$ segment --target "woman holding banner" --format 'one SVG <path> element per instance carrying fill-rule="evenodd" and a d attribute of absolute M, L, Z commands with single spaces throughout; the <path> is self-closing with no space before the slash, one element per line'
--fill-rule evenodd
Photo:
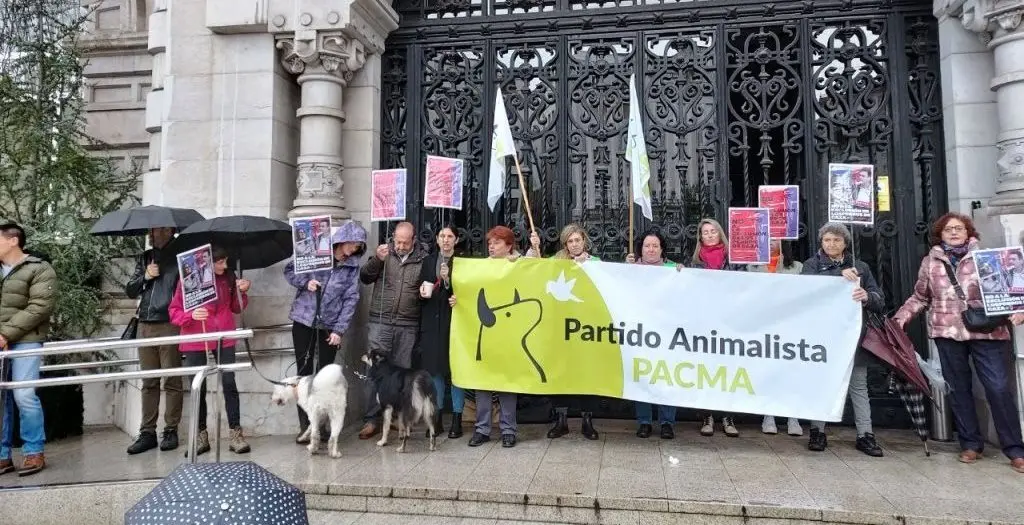
<path fill-rule="evenodd" d="M 330 269 L 303 273 L 295 273 L 294 261 L 287 264 L 284 270 L 284 276 L 288 283 L 297 289 L 290 314 L 297 375 L 304 376 L 313 375 L 325 366 L 334 362 L 343 336 L 347 331 L 360 297 L 359 277 L 359 258 L 365 252 L 367 235 L 365 230 L 355 222 L 349 221 L 338 228 L 332 237 L 334 266 Z M 297 407 L 300 431 L 295 443 L 308 444 L 310 440 L 308 416 L 302 408 Z M 317 297 L 320 293 L 319 310 Z"/>
<path fill-rule="evenodd" d="M 680 265 L 664 258 L 663 253 L 665 243 L 664 238 L 658 231 L 651 229 L 640 238 L 637 251 L 642 255 L 637 260 L 634 253 L 627 254 L 626 263 L 654 266 L 663 266 L 680 268 Z M 636 418 L 638 426 L 636 437 L 647 438 L 652 434 L 652 404 L 644 402 L 634 402 Z M 677 407 L 658 405 L 657 410 L 660 427 L 660 438 L 665 439 L 674 439 L 674 434 L 673 426 L 676 420 Z"/>
<path fill-rule="evenodd" d="M 168 309 L 171 323 L 179 327 L 181 335 L 186 335 L 235 330 L 235 314 L 241 313 L 248 303 L 247 293 L 251 284 L 248 280 L 235 278 L 234 273 L 228 270 L 228 253 L 223 248 L 212 246 L 214 280 L 217 292 L 215 300 L 190 311 L 185 311 L 183 283 L 177 287 Z M 222 375 L 222 387 L 228 421 L 231 434 L 230 451 L 240 454 L 248 453 L 251 447 L 244 439 L 240 422 L 240 401 L 234 373 L 225 371 Z M 206 366 L 209 352 L 217 345 L 207 342 L 181 343 L 179 348 L 184 357 L 184 366 Z M 211 450 L 207 428 L 206 383 L 204 379 L 199 397 L 199 414 L 192 416 L 198 418 L 197 455 L 201 455 Z M 221 364 L 235 363 L 235 340 L 224 340 L 214 357 Z"/>
<path fill-rule="evenodd" d="M 830 222 L 819 229 L 819 252 L 803 263 L 802 275 L 841 276 L 851 281 L 859 283 L 852 295 L 853 300 L 862 303 L 865 310 L 883 314 L 885 307 L 884 296 L 866 262 L 854 260 L 851 252 L 852 236 L 845 224 Z M 853 407 L 857 433 L 856 448 L 869 456 L 880 457 L 884 454 L 876 441 L 873 433 L 867 381 L 867 365 L 871 358 L 867 350 L 857 347 L 849 388 L 849 394 Z M 812 421 L 808 449 L 814 451 L 824 451 L 827 446 L 824 421 Z M 867 328 L 865 315 L 862 319 L 862 338 Z"/>
<path fill-rule="evenodd" d="M 451 375 L 449 361 L 449 345 L 452 308 L 448 301 L 452 294 L 452 278 L 454 250 L 459 240 L 457 231 L 453 226 L 447 225 L 439 229 L 436 239 L 437 249 L 424 259 L 420 276 L 420 296 L 422 301 L 419 333 L 417 345 L 421 366 L 432 376 L 437 396 L 438 406 L 443 409 L 447 384 L 451 384 L 452 418 L 448 436 L 451 440 L 459 438 L 463 435 L 461 424 L 465 398 L 463 390 L 451 383 Z M 443 431 L 441 412 L 438 410 L 435 432 L 439 433 Z"/>
<path fill-rule="evenodd" d="M 699 269 L 737 271 L 745 271 L 745 266 L 729 263 L 728 248 L 728 239 L 720 223 L 713 219 L 707 218 L 700 221 L 698 225 L 699 242 L 695 248 L 691 261 L 691 267 Z M 723 431 L 729 437 L 739 437 L 739 432 L 735 424 L 733 414 L 724 414 L 722 418 Z M 714 432 L 714 413 L 707 412 L 702 417 L 703 423 L 699 433 L 704 436 L 712 436 Z"/>
<path fill-rule="evenodd" d="M 791 247 L 788 243 L 784 243 L 778 239 L 772 239 L 770 243 L 770 261 L 768 265 L 751 265 L 748 271 L 766 273 L 801 274 L 803 266 L 801 262 L 793 260 Z M 762 422 L 762 433 L 772 435 L 777 434 L 778 430 L 774 416 L 765 415 Z M 803 435 L 803 430 L 798 419 L 794 418 L 788 418 L 787 435 L 798 437 Z"/>
<path fill-rule="evenodd" d="M 560 250 L 552 257 L 558 259 L 570 259 L 580 263 L 590 260 L 600 260 L 590 255 L 587 250 L 590 245 L 590 241 L 586 232 L 582 227 L 576 224 L 569 224 L 562 229 L 560 236 Z M 548 438 L 552 439 L 561 437 L 569 433 L 567 421 L 569 396 L 549 396 L 555 407 L 555 422 L 547 434 Z M 586 410 L 581 405 L 580 410 L 582 422 L 581 427 L 582 435 L 589 440 L 598 440 L 599 434 L 593 426 L 592 410 Z M 530 236 L 531 247 L 527 253 L 527 257 L 540 257 L 540 239 L 536 232 L 532 232 Z M 582 404 L 592 404 L 596 398 L 592 396 L 572 396 L 582 400 L 586 399 L 590 401 Z"/>
<path fill-rule="evenodd" d="M 517 412 L 518 396 L 514 393 L 496 392 L 499 402 L 499 425 L 502 436 L 502 448 L 513 448 L 517 442 Z M 476 420 L 474 433 L 467 445 L 477 447 L 489 441 L 492 427 L 492 405 L 495 392 L 478 390 L 475 392 L 476 410 Z M 518 257 L 514 249 L 516 237 L 510 228 L 503 226 L 495 226 L 486 235 L 489 257 L 495 259 L 504 258 L 514 262 Z M 456 303 L 456 295 L 451 295 L 448 300 L 450 307 L 454 307 Z"/>
<path fill-rule="evenodd" d="M 951 387 L 949 397 L 961 450 L 958 461 L 972 465 L 982 456 L 985 440 L 981 432 L 975 405 L 971 361 L 983 387 L 1003 453 L 1011 460 L 1011 468 L 1024 474 L 1024 448 L 1013 381 L 1012 349 L 1009 330 L 1005 323 L 985 329 L 967 328 L 962 313 L 970 307 L 980 308 L 982 301 L 974 254 L 978 244 L 978 234 L 970 217 L 957 213 L 947 213 L 934 223 L 931 233 L 932 248 L 922 261 L 913 293 L 893 317 L 901 328 L 923 310 L 928 309 L 926 321 L 929 338 L 933 339 L 939 354 L 943 377 Z"/>

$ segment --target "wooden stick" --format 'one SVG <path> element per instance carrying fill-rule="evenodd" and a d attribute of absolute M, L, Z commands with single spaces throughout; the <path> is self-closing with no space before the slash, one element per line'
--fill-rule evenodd
<path fill-rule="evenodd" d="M 526 187 L 518 158 L 518 154 L 516 152 L 513 156 L 514 160 L 522 196 L 523 205 L 524 205 L 528 219 L 531 233 L 535 232 L 535 227 L 529 202 L 528 193 L 528 188 Z"/>

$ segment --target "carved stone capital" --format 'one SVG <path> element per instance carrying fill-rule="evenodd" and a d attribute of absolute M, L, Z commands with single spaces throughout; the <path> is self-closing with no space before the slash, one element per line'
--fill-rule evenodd
<path fill-rule="evenodd" d="M 281 59 L 285 68 L 290 72 L 297 75 L 312 71 L 323 72 L 336 76 L 346 83 L 350 81 L 354 74 L 366 63 L 366 51 L 362 42 L 338 32 L 298 31 L 293 36 L 279 39 L 275 47 L 283 51 Z"/>
<path fill-rule="evenodd" d="M 999 173 L 997 181 L 999 184 L 1019 182 L 1024 187 L 1024 138 L 1015 140 L 1003 141 L 996 145 L 1001 154 L 997 162 L 999 169 Z"/>
<path fill-rule="evenodd" d="M 345 169 L 339 164 L 316 162 L 308 162 L 297 165 L 297 182 L 298 200 L 336 200 L 343 202 L 342 192 L 344 184 L 342 173 Z"/>
<path fill-rule="evenodd" d="M 962 4 L 960 16 L 963 26 L 967 29 L 977 33 L 984 44 L 989 45 L 995 37 L 1003 36 L 1014 32 L 1021 28 L 1021 23 L 1024 18 L 1024 0 L 967 0 Z"/>

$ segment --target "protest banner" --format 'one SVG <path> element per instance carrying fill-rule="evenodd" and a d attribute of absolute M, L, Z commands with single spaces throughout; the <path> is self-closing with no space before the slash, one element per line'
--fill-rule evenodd
<path fill-rule="evenodd" d="M 371 222 L 402 220 L 406 219 L 406 207 L 407 173 L 406 169 L 392 169 L 390 170 L 372 170 L 371 175 Z"/>
<path fill-rule="evenodd" d="M 978 282 L 986 315 L 1006 315 L 1024 311 L 1024 249 L 1016 246 L 1000 248 L 973 251 Z"/>
<path fill-rule="evenodd" d="M 427 155 L 426 163 L 424 207 L 429 208 L 445 208 L 462 210 L 462 196 L 464 176 L 464 163 L 462 159 Z"/>
<path fill-rule="evenodd" d="M 765 185 L 758 188 L 758 207 L 770 209 L 770 227 L 772 239 L 799 239 L 799 186 L 793 185 Z"/>
<path fill-rule="evenodd" d="M 770 210 L 766 208 L 729 208 L 728 232 L 729 244 L 728 249 L 729 263 L 734 264 L 770 264 Z"/>
<path fill-rule="evenodd" d="M 848 224 L 873 225 L 874 221 L 875 193 L 874 169 L 873 165 L 829 163 L 828 221 L 833 222 L 839 222 Z"/>
<path fill-rule="evenodd" d="M 461 388 L 543 395 L 599 395 L 672 406 L 831 421 L 841 420 L 855 352 L 861 332 L 861 305 L 850 298 L 855 284 L 837 277 L 731 272 L 608 263 L 539 259 L 500 260 L 490 259 L 461 259 L 452 279 L 457 300 L 452 317 L 450 355 L 453 383 Z M 700 307 L 694 307 L 693 297 L 701 298 Z"/>
<path fill-rule="evenodd" d="M 183 308 L 187 313 L 199 307 L 217 301 L 217 294 L 211 245 L 207 244 L 203 246 L 178 254 L 177 259 L 180 280 L 183 288 Z"/>
<path fill-rule="evenodd" d="M 333 248 L 331 240 L 332 226 L 331 216 L 317 216 L 291 219 L 294 273 L 304 273 L 327 269 L 331 269 L 333 265 Z"/>

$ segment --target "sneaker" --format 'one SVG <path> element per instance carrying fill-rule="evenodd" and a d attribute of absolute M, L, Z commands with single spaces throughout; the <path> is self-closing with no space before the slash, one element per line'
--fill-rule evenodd
<path fill-rule="evenodd" d="M 652 433 L 652 424 L 640 424 L 636 433 L 636 436 L 640 438 L 648 438 Z"/>
<path fill-rule="evenodd" d="M 810 436 L 808 444 L 808 449 L 812 451 L 820 452 L 825 450 L 827 447 L 827 438 L 824 432 L 812 426 L 810 430 Z"/>
<path fill-rule="evenodd" d="M 866 433 L 856 439 L 856 449 L 868 455 L 874 457 L 883 457 L 883 451 L 876 441 L 873 433 Z"/>
<path fill-rule="evenodd" d="M 139 454 L 153 449 L 158 447 L 158 443 L 155 431 L 147 431 L 149 430 L 141 432 L 133 444 L 128 447 L 127 454 L 132 455 Z"/>
<path fill-rule="evenodd" d="M 41 452 L 37 454 L 31 454 L 24 457 L 22 468 L 18 471 L 18 475 L 22 477 L 38 473 L 45 468 L 45 461 L 44 456 Z"/>
<path fill-rule="evenodd" d="M 515 434 L 506 434 L 502 436 L 502 448 L 512 448 L 516 445 L 517 441 Z"/>
<path fill-rule="evenodd" d="M 198 434 L 196 441 L 196 455 L 200 456 L 210 451 L 211 449 L 208 432 L 206 429 L 201 429 Z M 188 457 L 188 452 L 186 449 L 185 457 Z"/>
<path fill-rule="evenodd" d="M 673 425 L 666 423 L 662 423 L 661 428 L 660 435 L 661 439 L 674 439 L 674 434 Z"/>
<path fill-rule="evenodd" d="M 11 458 L 0 460 L 0 475 L 1 475 L 15 471 L 16 469 Z"/>
<path fill-rule="evenodd" d="M 735 427 L 734 422 L 732 417 L 723 417 L 722 420 L 723 429 L 726 436 L 731 437 L 739 437 L 739 430 Z"/>
<path fill-rule="evenodd" d="M 473 436 L 471 438 L 468 443 L 468 446 L 473 447 L 477 447 L 489 441 L 490 441 L 490 437 L 482 434 L 478 432 L 474 432 Z"/>
<path fill-rule="evenodd" d="M 802 427 L 799 422 L 799 419 L 793 418 L 789 418 L 787 426 L 787 435 L 798 437 L 803 435 L 803 431 Z"/>
<path fill-rule="evenodd" d="M 229 446 L 229 450 L 238 454 L 244 454 L 250 452 L 251 448 L 244 438 L 241 426 L 230 430 L 231 438 Z"/>
<path fill-rule="evenodd" d="M 713 421 L 713 417 L 710 415 L 704 417 L 702 426 L 699 433 L 703 436 L 713 436 L 714 432 Z"/>
<path fill-rule="evenodd" d="M 176 428 L 165 428 L 163 432 L 159 447 L 161 451 L 169 451 L 177 449 L 179 445 L 179 438 Z"/>
<path fill-rule="evenodd" d="M 372 438 L 377 434 L 379 430 L 377 425 L 371 422 L 369 422 L 364 424 L 358 435 L 359 439 L 363 440 L 367 440 Z"/>
<path fill-rule="evenodd" d="M 776 435 L 778 432 L 774 416 L 764 416 L 762 423 L 762 433 L 770 435 Z"/>

